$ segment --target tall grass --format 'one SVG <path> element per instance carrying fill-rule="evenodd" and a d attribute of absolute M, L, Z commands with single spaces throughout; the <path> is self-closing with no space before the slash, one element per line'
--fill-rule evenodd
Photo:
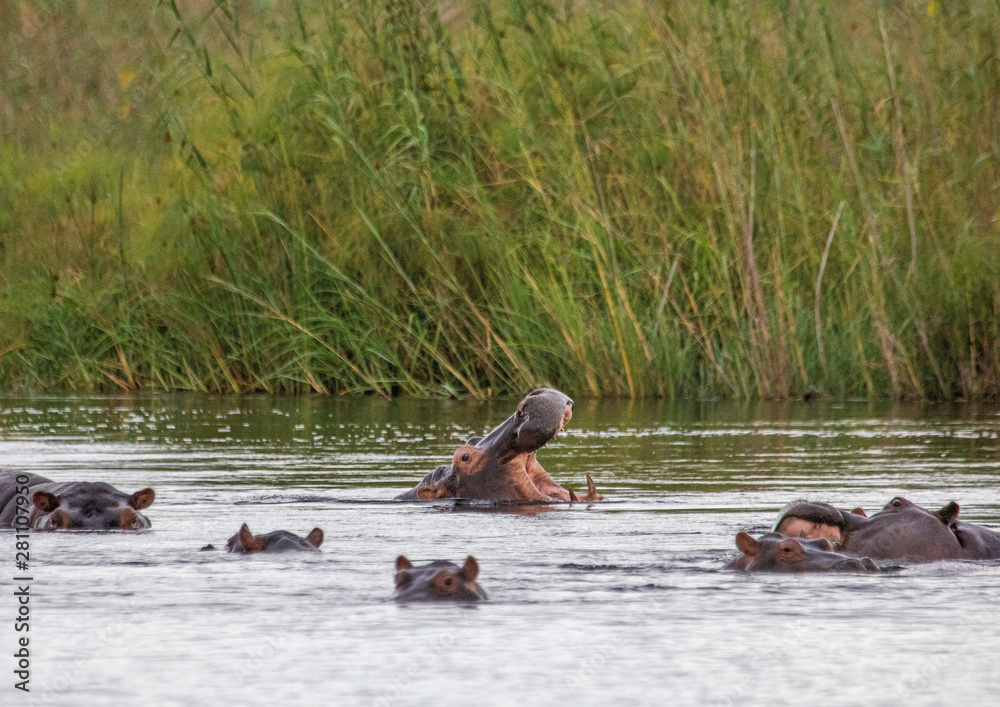
<path fill-rule="evenodd" d="M 103 3 L 5 2 L 0 14 L 0 386 L 79 390 L 133 389 L 463 395 L 484 396 L 551 384 L 578 395 L 780 397 L 816 392 L 842 396 L 949 399 L 1000 398 L 1000 7 L 996 3 L 560 2 L 542 0 L 252 3 L 172 1 L 112 8 Z"/>

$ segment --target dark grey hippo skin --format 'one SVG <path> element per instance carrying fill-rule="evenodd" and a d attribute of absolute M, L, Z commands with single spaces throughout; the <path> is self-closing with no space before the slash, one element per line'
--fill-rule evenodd
<path fill-rule="evenodd" d="M 746 533 L 738 533 L 736 543 L 741 555 L 729 563 L 725 568 L 761 572 L 784 572 L 788 573 L 833 571 L 866 572 L 879 571 L 879 567 L 869 558 L 860 558 L 833 551 L 830 542 L 824 538 L 811 539 L 790 537 L 770 531 L 756 540 Z"/>
<path fill-rule="evenodd" d="M 253 535 L 250 531 L 247 524 L 243 524 L 238 533 L 227 540 L 227 550 L 234 553 L 247 554 L 262 552 L 275 553 L 294 551 L 317 551 L 324 539 L 324 532 L 319 528 L 315 528 L 304 538 L 288 531 L 278 530 L 263 534 Z"/>
<path fill-rule="evenodd" d="M 454 563 L 447 561 L 434 561 L 425 565 L 415 566 L 405 557 L 401 555 L 397 558 L 396 567 L 394 600 L 398 602 L 431 601 L 443 601 L 474 602 L 487 599 L 487 595 L 476 580 L 479 572 L 478 564 L 474 557 L 468 556 L 461 568 Z"/>
<path fill-rule="evenodd" d="M 13 527 L 17 516 L 17 495 L 27 498 L 30 505 L 28 516 L 30 528 L 49 530 L 74 529 L 131 530 L 149 528 L 151 524 L 148 518 L 140 511 L 150 506 L 155 498 L 154 490 L 148 488 L 129 494 L 121 491 L 104 482 L 56 482 L 36 474 L 9 469 L 0 469 L 0 527 Z M 19 489 L 18 478 L 28 480 Z"/>
<path fill-rule="evenodd" d="M 878 512 L 869 517 L 859 509 L 849 512 L 841 511 L 828 504 L 809 501 L 796 501 L 784 509 L 774 530 L 792 536 L 803 534 L 806 538 L 826 537 L 834 549 L 850 555 L 870 557 L 877 560 L 900 559 L 927 561 L 954 559 L 1000 559 L 1000 532 L 959 519 L 960 506 L 952 501 L 936 511 L 931 511 L 901 497 L 895 497 Z"/>

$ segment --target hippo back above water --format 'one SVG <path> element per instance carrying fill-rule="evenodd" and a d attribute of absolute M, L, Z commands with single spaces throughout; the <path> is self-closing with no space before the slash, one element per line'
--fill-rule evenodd
<path fill-rule="evenodd" d="M 153 503 L 156 494 L 150 487 L 131 494 L 124 493 L 103 482 L 56 482 L 35 474 L 3 468 L 0 472 L 0 527 L 15 527 L 19 515 L 27 515 L 29 528 L 49 530 L 70 529 L 131 530 L 149 528 L 152 524 L 141 511 Z M 18 497 L 27 499 L 19 503 Z"/>
<path fill-rule="evenodd" d="M 958 504 L 951 502 L 937 511 L 931 511 L 900 497 L 895 497 L 879 512 L 867 518 L 862 511 L 842 512 L 828 504 L 806 501 L 797 501 L 784 509 L 774 531 L 788 535 L 809 538 L 826 538 L 836 550 L 854 556 L 866 556 L 876 560 L 907 559 L 921 561 L 931 561 L 966 558 L 966 554 L 953 528 L 959 513 Z"/>

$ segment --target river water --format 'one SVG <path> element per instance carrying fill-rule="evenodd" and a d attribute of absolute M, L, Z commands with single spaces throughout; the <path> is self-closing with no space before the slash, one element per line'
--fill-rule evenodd
<path fill-rule="evenodd" d="M 56 480 L 105 480 L 128 493 L 150 485 L 156 492 L 149 531 L 134 533 L 34 533 L 31 537 L 31 694 L 13 691 L 13 533 L 0 534 L 0 574 L 4 581 L 0 704 L 99 704 L 141 701 L 151 704 L 435 704 L 887 704 L 994 703 L 997 682 L 999 563 L 935 563 L 873 575 L 753 576 L 720 570 L 733 555 L 738 531 L 765 532 L 786 502 L 804 497 L 875 512 L 897 494 L 933 509 L 957 499 L 967 520 L 1000 525 L 1000 412 L 996 407 L 875 405 L 866 403 L 755 404 L 578 401 L 572 422 L 538 457 L 556 481 L 580 491 L 589 472 L 609 502 L 502 512 L 457 507 L 451 502 L 396 504 L 388 500 L 450 457 L 457 445 L 508 417 L 517 402 L 181 396 L 0 396 L 0 466 L 30 470 Z M 397 605 L 390 601 L 394 560 L 401 553 L 415 561 L 477 557 L 490 601 L 477 605 Z M 325 530 L 321 554 L 241 557 L 198 550 L 209 542 L 220 548 L 244 521 L 255 532 Z"/>

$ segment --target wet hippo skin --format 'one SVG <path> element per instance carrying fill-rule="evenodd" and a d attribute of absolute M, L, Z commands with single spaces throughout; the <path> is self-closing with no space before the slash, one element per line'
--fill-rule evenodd
<path fill-rule="evenodd" d="M 865 572 L 878 571 L 878 567 L 871 559 L 855 557 L 833 551 L 830 542 L 824 538 L 811 539 L 803 538 L 793 538 L 771 531 L 756 539 L 745 533 L 739 533 L 736 537 L 736 545 L 742 554 L 727 565 L 725 569 L 737 569 L 746 571 L 789 572 L 844 571 Z"/>
<path fill-rule="evenodd" d="M 401 555 L 396 559 L 395 591 L 392 599 L 398 602 L 427 601 L 446 601 L 473 602 L 486 599 L 487 595 L 476 580 L 479 572 L 478 564 L 474 557 L 468 556 L 461 568 L 449 561 L 434 561 L 422 566 L 415 566 L 405 557 Z"/>
<path fill-rule="evenodd" d="M 397 496 L 396 500 L 430 500 L 444 498 L 460 498 L 510 503 L 539 503 L 581 500 L 571 491 L 557 484 L 538 462 L 537 451 L 558 434 L 572 417 L 573 401 L 561 392 L 550 389 L 540 389 L 532 392 L 520 402 L 514 414 L 484 437 L 476 436 L 455 451 L 451 464 L 440 466 L 430 473 L 414 488 Z M 588 476 L 588 493 L 582 500 L 602 500 L 592 480 Z"/>
<path fill-rule="evenodd" d="M 10 527 L 14 524 L 17 510 L 18 485 L 16 479 L 20 476 L 28 477 L 26 497 L 30 499 L 29 525 L 33 528 L 47 530 L 77 529 L 130 530 L 148 528 L 152 525 L 141 511 L 153 503 L 155 495 L 151 488 L 146 488 L 129 495 L 104 482 L 56 482 L 35 474 L 3 468 L 0 472 L 0 527 Z"/>
<path fill-rule="evenodd" d="M 324 539 L 324 532 L 319 528 L 315 528 L 304 538 L 288 531 L 278 530 L 258 535 L 253 535 L 245 522 L 238 532 L 227 540 L 227 550 L 234 553 L 249 554 L 262 552 L 275 553 L 297 551 L 317 551 Z"/>
<path fill-rule="evenodd" d="M 824 538 L 830 541 L 833 549 L 849 555 L 870 557 L 875 560 L 903 560 L 930 561 L 965 558 L 965 552 L 952 526 L 958 518 L 959 506 L 953 502 L 936 511 L 931 511 L 900 497 L 895 497 L 880 511 L 869 517 L 857 512 L 842 512 L 828 504 L 809 501 L 797 501 L 785 508 L 775 528 L 776 532 L 795 537 L 801 535 L 809 539 Z"/>

